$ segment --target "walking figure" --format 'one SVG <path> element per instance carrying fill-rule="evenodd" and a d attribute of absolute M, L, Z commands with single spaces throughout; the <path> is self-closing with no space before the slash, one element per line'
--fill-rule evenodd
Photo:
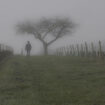
<path fill-rule="evenodd" d="M 30 52 L 32 47 L 29 40 L 28 42 L 27 40 L 27 43 L 25 47 L 26 53 L 27 51 L 27 56 L 30 56 Z"/>

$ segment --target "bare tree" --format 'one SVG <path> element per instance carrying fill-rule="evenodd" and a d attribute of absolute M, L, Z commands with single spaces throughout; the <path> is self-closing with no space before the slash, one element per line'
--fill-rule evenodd
<path fill-rule="evenodd" d="M 15 26 L 17 26 L 17 31 L 23 33 L 27 33 L 33 35 L 34 35 L 34 37 L 42 42 L 44 50 L 44 54 L 47 55 L 48 53 L 48 46 L 49 46 L 57 40 L 63 37 L 63 36 L 70 35 L 72 34 L 68 34 L 72 32 L 72 29 L 74 29 L 75 25 L 71 20 L 65 18 L 63 19 L 56 18 L 44 19 L 46 18 L 43 19 L 38 22 L 33 22 L 27 21 L 19 23 Z"/>

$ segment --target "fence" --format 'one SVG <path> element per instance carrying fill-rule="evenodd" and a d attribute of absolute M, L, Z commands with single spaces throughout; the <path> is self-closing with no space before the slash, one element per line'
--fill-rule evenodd
<path fill-rule="evenodd" d="M 89 44 L 88 45 L 86 41 L 84 44 L 80 44 L 72 45 L 61 47 L 56 49 L 55 54 L 55 55 L 60 56 L 74 56 L 89 57 L 102 57 L 102 59 L 105 55 L 105 49 L 104 48 L 105 46 L 102 46 L 102 42 L 100 41 L 99 40 L 98 44 L 94 44 L 93 42 Z"/>
<path fill-rule="evenodd" d="M 13 51 L 12 47 L 2 44 L 0 44 L 0 61 L 4 59 L 4 58 L 8 56 L 13 55 Z"/>

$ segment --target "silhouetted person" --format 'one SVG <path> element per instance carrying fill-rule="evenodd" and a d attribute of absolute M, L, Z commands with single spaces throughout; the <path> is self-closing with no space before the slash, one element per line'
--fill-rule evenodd
<path fill-rule="evenodd" d="M 27 41 L 27 43 L 25 47 L 26 53 L 27 51 L 27 56 L 30 56 L 30 52 L 32 48 L 32 47 L 29 41 Z"/>

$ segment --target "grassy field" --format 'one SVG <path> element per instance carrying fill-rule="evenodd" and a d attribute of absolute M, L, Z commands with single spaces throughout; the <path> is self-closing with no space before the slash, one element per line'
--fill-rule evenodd
<path fill-rule="evenodd" d="M 16 56 L 11 58 L 10 58 L 6 61 L 0 65 L 0 105 L 105 105 L 105 65 L 103 62 L 93 59 L 88 58 L 64 57 L 56 57 L 52 56 L 44 57 L 24 57 Z"/>

